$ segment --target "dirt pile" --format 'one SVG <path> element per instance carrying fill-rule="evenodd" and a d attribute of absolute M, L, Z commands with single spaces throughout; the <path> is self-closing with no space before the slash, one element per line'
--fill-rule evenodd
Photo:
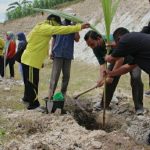
<path fill-rule="evenodd" d="M 9 134 L 13 135 L 15 137 L 9 143 L 4 145 L 2 149 L 6 150 L 15 149 L 24 150 L 39 149 L 54 150 L 52 149 L 63 150 L 71 149 L 80 150 L 85 150 L 90 149 L 88 150 L 100 149 L 104 150 L 113 149 L 111 150 L 118 149 L 134 149 L 138 150 L 142 149 L 142 146 L 138 146 L 130 136 L 126 133 L 117 129 L 113 131 L 108 133 L 102 130 L 86 130 L 84 127 L 80 126 L 70 114 L 62 115 L 64 116 L 50 115 L 46 115 L 39 113 L 35 111 L 17 111 L 10 114 L 5 115 L 5 119 L 7 118 L 11 124 L 12 129 L 11 129 Z"/>
<path fill-rule="evenodd" d="M 1 124 L 0 129 L 3 129 L 8 140 L 0 144 L 0 149 L 5 150 L 38 150 L 73 150 L 71 149 L 80 150 L 90 150 L 99 149 L 106 150 L 110 149 L 114 150 L 118 149 L 124 150 L 129 149 L 142 150 L 148 150 L 150 146 L 146 146 L 148 141 L 148 135 L 150 132 L 149 128 L 150 124 L 150 114 L 147 109 L 144 116 L 135 116 L 133 108 L 129 103 L 128 98 L 121 95 L 118 103 L 112 102 L 111 104 L 112 110 L 106 112 L 106 127 L 103 131 L 102 124 L 102 111 L 98 112 L 86 111 L 86 112 L 78 108 L 76 104 L 72 98 L 68 97 L 65 108 L 67 113 L 63 115 L 53 114 L 42 114 L 36 110 L 30 111 L 24 110 L 16 111 L 11 109 L 1 108 L 0 111 L 1 116 L 1 120 L 5 120 L 5 125 Z M 85 102 L 85 99 L 79 99 L 80 103 L 85 110 L 92 110 L 92 106 L 100 99 L 100 95 L 93 97 L 89 97 Z M 9 88 L 12 90 L 11 86 L 15 86 L 16 82 L 12 81 Z M 1 81 L 3 88 L 7 85 L 3 85 Z M 8 100 L 11 102 L 11 99 Z"/>

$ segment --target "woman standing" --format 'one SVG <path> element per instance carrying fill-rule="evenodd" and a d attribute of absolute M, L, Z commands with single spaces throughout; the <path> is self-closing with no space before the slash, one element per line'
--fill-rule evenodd
<path fill-rule="evenodd" d="M 15 62 L 13 58 L 16 52 L 16 43 L 14 34 L 11 32 L 7 32 L 6 37 L 6 41 L 4 49 L 4 67 L 6 67 L 9 63 L 10 75 L 10 79 L 14 79 L 14 64 Z M 3 71 L 2 73 L 2 77 L 4 77 L 5 73 L 5 71 Z M 5 68 L 3 69 L 5 70 Z"/>

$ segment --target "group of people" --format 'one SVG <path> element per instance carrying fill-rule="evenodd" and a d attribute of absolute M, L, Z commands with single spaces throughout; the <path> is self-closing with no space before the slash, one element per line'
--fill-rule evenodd
<path fill-rule="evenodd" d="M 69 20 L 65 19 L 62 22 L 60 17 L 52 14 L 47 17 L 45 21 L 36 25 L 29 34 L 26 41 L 24 33 L 17 34 L 19 42 L 17 52 L 15 51 L 16 47 L 14 37 L 12 33 L 7 33 L 7 41 L 5 44 L 0 38 L 0 61 L 2 65 L 0 67 L 0 73 L 3 78 L 4 74 L 4 60 L 3 53 L 6 57 L 6 65 L 9 64 L 11 77 L 14 77 L 14 60 L 18 61 L 21 65 L 24 84 L 24 94 L 22 100 L 26 105 L 28 110 L 29 110 L 41 107 L 38 98 L 39 72 L 43 65 L 45 57 L 48 53 L 49 47 L 49 42 L 52 37 L 52 48 L 51 52 L 50 57 L 53 61 L 53 63 L 47 99 L 52 99 L 56 89 L 61 71 L 63 75 L 62 80 L 61 92 L 65 98 L 66 94 L 70 76 L 71 62 L 73 58 L 74 50 L 74 42 L 78 42 L 80 38 L 79 31 L 90 27 L 90 23 L 75 24 Z M 129 32 L 128 29 L 121 27 L 114 31 L 113 36 L 114 42 L 107 44 L 107 43 L 103 36 L 92 30 L 88 31 L 85 35 L 84 39 L 87 44 L 92 50 L 98 61 L 100 66 L 100 72 L 99 79 L 97 83 L 97 87 L 103 86 L 105 77 L 106 79 L 106 109 L 110 109 L 110 103 L 118 83 L 121 75 L 130 71 L 132 92 L 135 109 L 137 115 L 143 114 L 144 110 L 143 105 L 143 85 L 141 77 L 141 69 L 143 70 L 150 76 L 150 32 L 150 22 L 149 25 L 143 28 L 142 32 Z M 102 100 L 99 106 L 96 107 L 97 111 L 103 109 L 104 93 L 102 99 Z M 107 47 L 112 48 L 108 56 L 107 54 Z M 105 62 L 109 62 L 110 64 L 106 70 L 105 66 Z"/>
<path fill-rule="evenodd" d="M 18 60 L 18 56 L 20 52 L 20 49 L 22 49 L 23 43 L 27 41 L 26 40 L 25 34 L 21 32 L 16 34 L 16 36 L 14 33 L 9 31 L 9 32 L 6 33 L 6 37 L 5 41 L 4 38 L 0 38 L 0 77 L 1 79 L 5 77 L 6 71 L 5 72 L 7 65 L 9 65 L 10 75 L 10 79 L 14 79 L 15 74 L 14 67 L 15 61 L 18 61 L 21 62 Z M 22 68 L 20 64 L 19 67 L 21 73 L 22 75 Z M 16 40 L 17 38 L 19 42 L 17 46 L 16 42 Z"/>
<path fill-rule="evenodd" d="M 142 33 L 138 32 L 133 32 L 129 33 L 128 29 L 122 27 L 117 29 L 116 29 L 113 34 L 114 41 L 110 44 L 108 46 L 103 38 L 103 37 L 94 31 L 90 31 L 86 34 L 84 38 L 88 46 L 92 48 L 94 53 L 97 58 L 100 65 L 100 78 L 98 82 L 98 86 L 102 86 L 104 83 L 104 79 L 107 75 L 106 82 L 107 80 L 106 87 L 106 109 L 110 109 L 109 106 L 118 83 L 121 75 L 130 72 L 131 80 L 132 93 L 135 109 L 136 114 L 139 115 L 143 114 L 144 111 L 143 106 L 143 85 L 141 77 L 141 69 L 143 69 L 146 73 L 150 74 L 150 68 L 149 63 L 150 59 L 149 54 L 150 56 L 150 35 L 147 34 L 148 32 L 142 30 Z M 96 106 L 96 109 L 100 110 L 103 109 L 103 105 L 104 93 L 100 105 Z M 106 51 L 107 46 L 111 47 L 111 51 L 110 51 L 109 55 L 106 55 L 107 49 Z M 105 61 L 110 62 L 110 65 L 108 66 L 108 70 L 105 69 Z M 150 28 L 150 26 L 147 26 L 147 28 Z"/>
<path fill-rule="evenodd" d="M 15 37 L 13 33 L 11 32 L 7 32 L 6 35 L 6 41 L 4 41 L 1 37 L 0 42 L 0 72 L 1 78 L 4 77 L 5 73 L 5 68 L 9 63 L 10 73 L 10 78 L 14 78 L 14 63 L 13 58 L 15 54 L 16 50 L 16 46 Z"/>

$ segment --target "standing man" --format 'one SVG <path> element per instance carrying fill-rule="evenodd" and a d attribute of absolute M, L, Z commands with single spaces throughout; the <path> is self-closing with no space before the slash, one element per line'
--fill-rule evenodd
<path fill-rule="evenodd" d="M 43 63 L 45 58 L 48 53 L 49 46 L 49 42 L 52 36 L 52 35 L 63 34 L 67 34 L 77 32 L 83 29 L 88 28 L 89 28 L 90 25 L 86 23 L 81 25 L 82 24 L 80 24 L 73 26 L 60 26 L 61 22 L 60 17 L 57 16 L 52 14 L 53 15 L 49 15 L 46 21 L 38 24 L 35 26 L 29 34 L 27 38 L 27 46 L 21 58 L 21 61 L 23 69 L 23 75 L 25 86 L 23 101 L 28 103 L 27 109 L 34 109 L 40 106 L 40 104 L 38 100 L 38 91 L 39 75 L 39 71 L 42 66 Z"/>
<path fill-rule="evenodd" d="M 77 42 L 79 41 L 80 37 L 79 33 L 77 32 L 78 33 L 73 33 L 65 35 L 54 35 L 53 38 L 52 44 L 51 59 L 53 59 L 53 64 L 52 69 L 50 82 L 48 99 L 51 99 L 55 92 L 60 75 L 61 71 L 62 71 L 63 76 L 62 77 L 61 91 L 64 96 L 65 97 L 67 90 L 68 85 L 70 77 L 71 62 L 73 58 L 74 50 L 74 41 Z M 65 19 L 62 23 L 62 25 L 67 26 L 73 25 L 71 24 L 73 23 L 69 20 Z M 70 12 L 71 10 L 68 12 L 73 15 L 75 14 L 72 12 Z"/>
<path fill-rule="evenodd" d="M 93 31 L 89 31 L 85 36 L 84 38 L 88 46 L 92 48 L 94 53 L 98 60 L 100 65 L 100 78 L 98 82 L 98 86 L 104 85 L 103 84 L 104 76 L 103 71 L 104 73 L 105 68 L 104 64 L 105 62 L 104 58 L 106 54 L 106 48 L 104 40 L 103 41 L 102 36 Z M 141 78 L 141 71 L 139 67 L 137 67 L 132 71 L 130 73 L 131 79 L 131 83 L 133 99 L 135 107 L 136 114 L 138 115 L 143 114 L 144 109 L 143 108 L 143 84 Z M 116 76 L 112 77 L 110 75 L 107 79 L 108 83 L 106 83 L 106 109 L 110 109 L 109 106 L 116 88 L 120 78 L 120 76 Z M 98 110 L 99 110 L 103 109 L 103 105 L 104 93 L 99 107 L 95 108 Z M 111 70 L 114 68 L 114 64 L 110 64 L 108 68 Z M 126 59 L 124 63 L 127 63 L 125 62 L 130 60 L 129 59 L 127 56 Z M 128 29 L 127 31 L 129 32 Z M 114 51 L 113 49 L 112 52 Z M 109 83 L 110 82 L 112 83 Z"/>
<path fill-rule="evenodd" d="M 150 21 L 147 26 L 144 26 L 141 32 L 143 33 L 150 34 Z M 150 97 L 150 88 L 149 90 L 145 92 L 145 96 Z M 149 89 L 150 87 L 150 74 L 149 76 Z"/>
<path fill-rule="evenodd" d="M 114 50 L 112 54 L 106 56 L 105 59 L 108 62 L 112 63 L 119 64 L 120 59 L 125 58 L 123 57 L 130 56 L 132 59 L 132 61 L 127 64 L 123 65 L 120 62 L 120 65 L 117 65 L 117 66 L 114 70 L 110 71 L 107 72 L 109 77 L 110 76 L 113 77 L 117 75 L 121 75 L 126 73 L 132 70 L 136 67 L 138 66 L 148 74 L 150 75 L 150 35 L 148 34 L 137 32 L 130 32 L 132 33 L 127 32 L 127 29 L 121 27 L 121 28 L 116 29 L 113 35 L 116 43 L 116 47 L 115 52 Z"/>

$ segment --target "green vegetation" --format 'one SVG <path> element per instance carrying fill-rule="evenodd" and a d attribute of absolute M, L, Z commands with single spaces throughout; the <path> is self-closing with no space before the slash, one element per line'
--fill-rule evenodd
<path fill-rule="evenodd" d="M 101 0 L 103 10 L 105 23 L 106 34 L 107 42 L 111 41 L 110 40 L 110 33 L 111 25 L 113 18 L 115 15 L 117 8 L 119 4 L 120 0 L 115 0 L 114 2 L 111 0 Z"/>
<path fill-rule="evenodd" d="M 38 8 L 47 9 L 53 8 L 60 4 L 62 4 L 68 2 L 77 1 L 75 0 L 33 0 L 33 2 L 31 1 L 25 0 L 23 0 L 19 2 L 14 2 L 9 4 L 9 8 L 7 10 L 7 15 L 6 13 L 8 20 L 12 20 L 15 19 L 20 18 L 34 14 L 36 12 L 32 9 L 34 8 Z"/>

